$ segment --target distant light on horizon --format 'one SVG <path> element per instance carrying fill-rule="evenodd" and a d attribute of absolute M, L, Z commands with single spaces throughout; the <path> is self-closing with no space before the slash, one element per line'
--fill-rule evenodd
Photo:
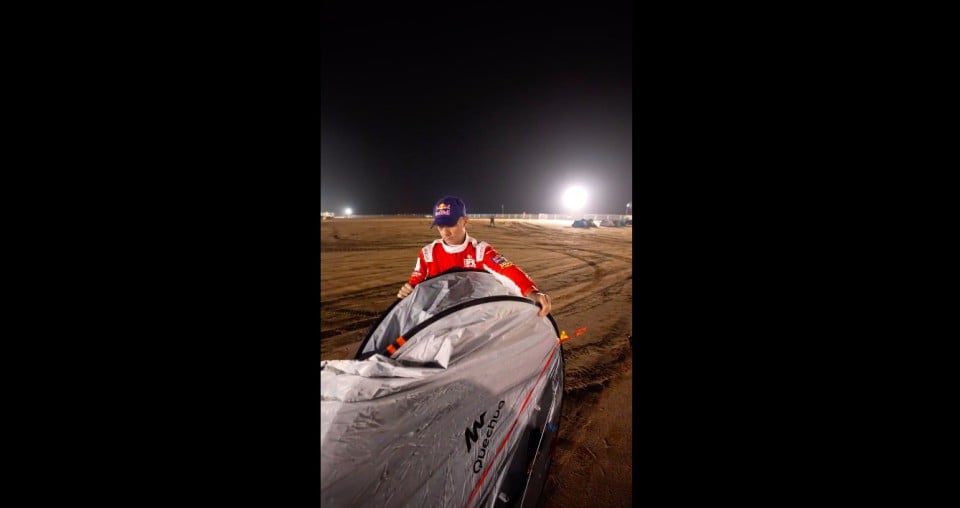
<path fill-rule="evenodd" d="M 345 210 L 345 215 L 349 216 L 352 215 L 353 212 L 351 208 L 347 207 Z"/>
<path fill-rule="evenodd" d="M 578 186 L 574 186 L 567 189 L 564 193 L 562 199 L 564 206 L 572 210 L 578 210 L 583 207 L 587 198 L 587 194 L 586 190 Z"/>

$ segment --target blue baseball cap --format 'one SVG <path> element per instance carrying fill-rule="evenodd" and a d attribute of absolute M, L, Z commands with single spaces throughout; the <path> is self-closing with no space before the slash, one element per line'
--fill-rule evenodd
<path fill-rule="evenodd" d="M 434 220 L 431 227 L 437 225 L 447 227 L 454 226 L 460 217 L 466 216 L 466 208 L 464 203 L 460 198 L 452 196 L 445 196 L 436 203 L 433 209 Z"/>

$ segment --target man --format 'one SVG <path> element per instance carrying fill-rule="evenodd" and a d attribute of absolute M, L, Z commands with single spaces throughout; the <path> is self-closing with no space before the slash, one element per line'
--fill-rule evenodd
<path fill-rule="evenodd" d="M 402 299 L 409 295 L 417 284 L 453 268 L 481 271 L 486 271 L 493 274 L 503 283 L 509 287 L 514 287 L 518 293 L 539 303 L 541 307 L 538 317 L 547 316 L 551 308 L 551 298 L 546 294 L 541 292 L 527 274 L 514 264 L 508 261 L 490 245 L 467 235 L 466 226 L 469 220 L 464 202 L 459 197 L 445 196 L 435 204 L 433 212 L 434 220 L 432 226 L 436 225 L 441 238 L 421 248 L 414 270 L 409 279 L 399 290 L 397 297 Z"/>

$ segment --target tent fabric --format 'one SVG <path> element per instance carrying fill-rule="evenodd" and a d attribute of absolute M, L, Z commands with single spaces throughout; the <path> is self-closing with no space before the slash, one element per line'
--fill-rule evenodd
<path fill-rule="evenodd" d="M 598 227 L 596 223 L 591 219 L 586 219 L 582 218 L 574 221 L 571 225 L 572 227 L 583 228 Z"/>
<path fill-rule="evenodd" d="M 515 289 L 499 283 L 485 272 L 474 271 L 449 272 L 443 276 L 431 279 L 429 284 L 420 283 L 407 298 L 398 301 L 372 330 L 361 346 L 357 356 L 359 360 L 378 352 L 382 353 L 395 338 L 412 330 L 416 325 L 426 322 L 435 316 L 454 307 L 497 296 L 515 296 L 517 301 L 526 303 L 530 301 L 518 295 Z M 418 361 L 412 353 L 404 352 L 403 358 L 407 361 Z M 424 356 L 420 361 L 431 361 Z M 413 349 L 408 346 L 405 350 Z"/>
<path fill-rule="evenodd" d="M 524 486 L 517 487 L 516 476 L 530 475 L 528 466 L 536 455 L 527 456 L 556 428 L 562 396 L 562 352 L 552 318 L 536 316 L 539 308 L 527 299 L 513 295 L 494 278 L 484 272 L 464 272 L 431 278 L 418 285 L 412 294 L 390 309 L 363 343 L 355 360 L 321 361 L 321 502 L 326 506 L 489 506 L 524 495 Z M 400 332 L 420 327 L 392 354 L 384 354 L 382 348 Z"/>

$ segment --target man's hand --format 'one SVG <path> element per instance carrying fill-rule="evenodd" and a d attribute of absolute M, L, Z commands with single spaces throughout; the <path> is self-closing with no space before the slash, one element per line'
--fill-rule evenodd
<path fill-rule="evenodd" d="M 541 309 L 538 314 L 538 317 L 542 317 L 547 315 L 550 311 L 552 306 L 551 302 L 551 298 L 547 294 L 540 292 L 532 292 L 526 296 L 540 303 Z"/>
<path fill-rule="evenodd" d="M 413 291 L 413 287 L 408 283 L 405 283 L 400 289 L 398 292 L 397 297 L 401 299 L 405 298 L 407 296 Z"/>

